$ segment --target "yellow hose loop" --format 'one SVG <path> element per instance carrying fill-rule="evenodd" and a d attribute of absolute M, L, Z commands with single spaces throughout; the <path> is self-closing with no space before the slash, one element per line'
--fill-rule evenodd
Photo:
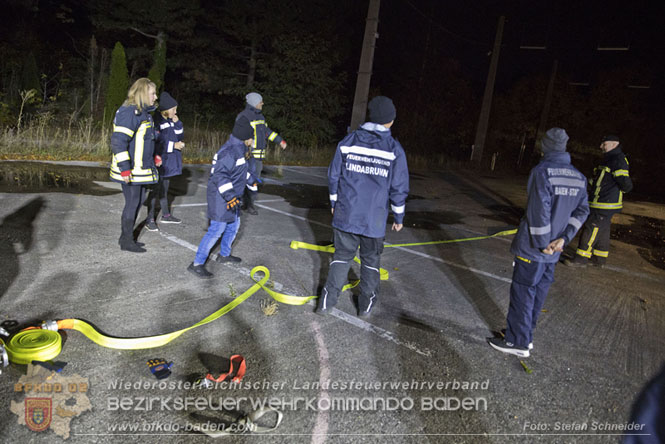
<path fill-rule="evenodd" d="M 334 253 L 335 250 L 333 245 L 329 245 L 325 246 L 316 245 L 294 240 L 290 244 L 290 248 L 295 249 L 306 249 L 316 251 L 320 251 L 330 253 Z M 380 268 L 380 280 L 389 280 L 389 273 L 386 269 Z M 343 287 L 342 291 L 346 291 L 347 289 L 352 288 L 358 285 L 359 281 L 353 281 L 352 283 L 348 284 Z M 356 255 L 353 260 L 359 264 L 362 262 Z"/>
<path fill-rule="evenodd" d="M 62 340 L 60 334 L 56 331 L 37 329 L 29 329 L 18 332 L 10 338 L 5 347 L 10 361 L 19 364 L 29 364 L 34 360 L 43 361 L 47 361 L 56 357 L 61 352 L 62 344 Z"/>
<path fill-rule="evenodd" d="M 302 305 L 317 296 L 298 297 L 279 293 L 267 287 L 270 273 L 266 267 L 258 266 L 251 269 L 251 276 L 256 283 L 232 301 L 192 326 L 173 332 L 155 336 L 128 338 L 109 337 L 99 332 L 92 326 L 86 322 L 78 319 L 65 319 L 56 322 L 59 329 L 76 330 L 100 346 L 116 349 L 144 349 L 160 347 L 170 342 L 187 331 L 214 321 L 232 310 L 258 291 L 262 289 L 279 302 L 294 305 Z M 59 333 L 55 331 L 40 329 L 28 329 L 18 333 L 11 338 L 7 347 L 10 361 L 19 364 L 26 364 L 34 360 L 46 361 L 57 356 L 61 350 L 61 339 Z M 259 279 L 254 277 L 257 272 L 263 273 L 263 277 Z"/>
<path fill-rule="evenodd" d="M 270 295 L 275 300 L 282 303 L 292 305 L 302 305 L 313 299 L 317 298 L 317 296 L 303 296 L 305 297 L 287 295 L 275 291 L 270 288 L 266 287 L 265 283 L 268 281 L 270 274 L 269 270 L 263 266 L 256 266 L 251 271 L 251 278 L 257 283 L 254 285 L 259 285 L 261 289 Z M 263 279 L 258 280 L 253 276 L 258 272 L 262 272 L 264 275 Z"/>

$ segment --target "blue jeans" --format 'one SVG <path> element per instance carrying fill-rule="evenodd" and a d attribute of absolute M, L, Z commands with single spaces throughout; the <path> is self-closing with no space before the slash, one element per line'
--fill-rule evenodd
<path fill-rule="evenodd" d="M 533 332 L 545 301 L 549 289 L 554 280 L 554 271 L 556 263 L 544 263 L 532 261 L 528 262 L 516 257 L 510 292 L 510 301 L 507 319 L 507 325 L 505 338 L 507 342 L 511 342 L 520 347 L 525 348 L 533 341 Z"/>
<path fill-rule="evenodd" d="M 240 226 L 240 218 L 236 216 L 236 220 L 232 223 L 220 222 L 211 220 L 210 225 L 207 232 L 204 236 L 199 245 L 194 261 L 194 265 L 200 265 L 205 263 L 211 250 L 221 237 L 220 254 L 223 256 L 229 256 L 231 252 L 231 247 Z"/>

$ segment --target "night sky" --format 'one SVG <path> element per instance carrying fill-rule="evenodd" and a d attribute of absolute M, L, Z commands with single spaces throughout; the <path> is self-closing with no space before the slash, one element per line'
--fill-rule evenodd
<path fill-rule="evenodd" d="M 503 153 L 501 159 L 510 160 L 523 137 L 533 142 L 553 61 L 559 61 L 551 112 L 546 126 L 566 127 L 580 156 L 596 151 L 599 138 L 606 132 L 620 133 L 635 156 L 647 166 L 665 164 L 659 130 L 665 117 L 662 108 L 665 65 L 660 54 L 665 46 L 665 1 L 578 1 L 476 0 L 472 1 L 382 0 L 370 95 L 385 94 L 394 99 L 398 109 L 398 122 L 393 131 L 412 152 L 463 160 L 473 142 L 499 16 L 506 16 L 487 143 L 488 149 Z M 85 97 L 88 49 L 91 36 L 108 53 L 118 41 L 126 48 L 128 70 L 133 80 L 148 73 L 154 41 L 129 28 L 134 27 L 155 34 L 161 25 L 168 33 L 166 88 L 181 98 L 182 113 L 199 116 L 213 126 L 227 130 L 250 88 L 265 94 L 267 118 L 281 126 L 287 138 L 305 143 L 333 143 L 343 136 L 349 121 L 369 1 L 285 0 L 167 2 L 160 0 L 147 4 L 121 0 L 82 1 L 78 0 L 12 0 L 4 2 L 0 46 L 3 62 L 0 88 L 11 113 L 15 111 L 26 55 L 35 54 L 38 72 L 54 79 L 63 94 L 53 115 L 65 115 Z M 245 84 L 249 44 L 255 44 L 257 60 L 256 80 L 251 88 Z M 626 51 L 598 51 L 598 47 L 630 48 Z M 294 122 L 304 122 L 302 128 L 294 128 Z M 630 90 L 629 85 L 650 88 Z M 524 45 L 546 49 L 523 49 Z M 125 19 L 112 18 L 119 12 Z"/>

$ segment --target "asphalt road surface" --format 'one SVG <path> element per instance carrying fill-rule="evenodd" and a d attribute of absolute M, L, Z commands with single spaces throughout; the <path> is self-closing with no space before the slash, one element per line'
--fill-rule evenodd
<path fill-rule="evenodd" d="M 101 347 L 76 331 L 61 332 L 65 343 L 56 361 L 68 363 L 60 373 L 42 372 L 26 387 L 28 366 L 12 364 L 0 374 L 0 429 L 5 442 L 60 442 L 68 432 L 68 442 L 199 442 L 205 439 L 199 428 L 229 427 L 233 420 L 269 401 L 283 413 L 282 423 L 268 436 L 254 433 L 224 438 L 229 442 L 309 443 L 406 442 L 505 443 L 520 442 L 593 443 L 619 442 L 621 431 L 628 424 L 632 403 L 644 384 L 660 369 L 665 353 L 663 226 L 663 205 L 631 202 L 616 220 L 607 268 L 570 269 L 560 264 L 537 328 L 531 357 L 523 360 L 491 350 L 486 340 L 505 326 L 513 259 L 509 251 L 511 236 L 431 245 L 392 248 L 388 245 L 479 237 L 516 227 L 525 202 L 524 178 L 497 178 L 446 171 L 412 174 L 404 231 L 386 233 L 382 264 L 390 278 L 381 282 L 379 300 L 369 318 L 357 318 L 352 291 L 344 292 L 334 312 L 324 318 L 313 313 L 314 302 L 299 306 L 279 304 L 271 309 L 270 296 L 261 290 L 218 320 L 189 331 L 163 347 L 145 350 L 119 350 Z M 105 167 L 46 164 L 30 167 L 18 162 L 6 167 L 0 201 L 1 239 L 0 322 L 10 330 L 37 324 L 45 319 L 84 319 L 109 336 L 138 337 L 167 333 L 191 326 L 251 288 L 250 269 L 261 264 L 270 270 L 270 287 L 282 293 L 299 296 L 316 295 L 325 281 L 331 254 L 289 247 L 292 239 L 325 246 L 332 238 L 325 167 L 269 167 L 257 201 L 258 216 L 244 214 L 232 254 L 243 258 L 240 264 L 207 263 L 215 278 L 201 281 L 186 270 L 207 227 L 205 198 L 208 166 L 192 166 L 172 182 L 172 213 L 183 220 L 180 225 L 158 223 L 159 233 L 144 229 L 145 208 L 141 209 L 136 230 L 148 253 L 136 254 L 121 251 L 117 244 L 123 200 L 118 186 L 107 182 Z M 247 360 L 243 385 L 193 389 L 190 383 L 209 372 L 218 375 L 228 367 L 228 358 L 238 353 Z M 20 421 L 20 408 L 34 398 L 52 398 L 51 421 L 58 426 L 37 433 Z M 152 375 L 145 361 L 158 358 L 174 363 L 169 377 L 160 381 Z M 47 383 L 70 377 L 58 397 L 47 391 Z M 275 422 L 276 413 L 268 413 L 257 421 L 268 428 Z M 11 169 L 28 168 L 18 179 L 8 179 Z M 349 278 L 358 278 L 358 266 L 353 266 Z"/>

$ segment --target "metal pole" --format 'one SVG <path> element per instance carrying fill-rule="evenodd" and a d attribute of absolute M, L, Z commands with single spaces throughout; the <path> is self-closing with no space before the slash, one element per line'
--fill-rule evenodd
<path fill-rule="evenodd" d="M 472 161 L 481 162 L 487 132 L 493 93 L 498 63 L 499 56 L 505 17 L 501 16 L 498 22 L 497 30 L 487 79 L 484 93 L 483 100 L 474 143 L 475 148 L 473 152 Z"/>
<path fill-rule="evenodd" d="M 350 131 L 354 131 L 365 120 L 371 76 L 376 38 L 377 34 L 379 14 L 380 0 L 370 0 L 369 5 L 365 31 L 354 98 L 350 127 Z"/>

